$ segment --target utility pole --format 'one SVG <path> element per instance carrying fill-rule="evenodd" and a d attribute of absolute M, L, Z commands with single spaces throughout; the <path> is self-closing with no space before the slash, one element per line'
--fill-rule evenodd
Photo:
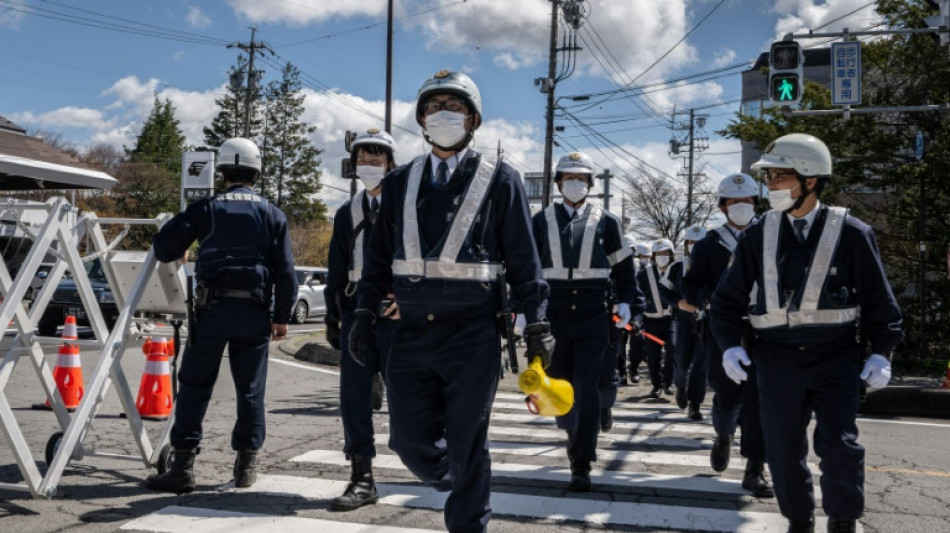
<path fill-rule="evenodd" d="M 708 138 L 704 135 L 697 137 L 697 125 L 700 130 L 704 128 L 707 115 L 696 114 L 694 109 L 689 109 L 689 122 L 684 124 L 675 125 L 676 116 L 680 114 L 676 112 L 674 107 L 671 120 L 671 129 L 688 132 L 688 141 L 672 138 L 670 142 L 670 151 L 672 156 L 680 158 L 680 148 L 684 145 L 688 145 L 688 153 L 685 157 L 687 168 L 685 174 L 687 185 L 686 228 L 693 223 L 693 196 L 697 175 L 694 170 L 696 154 L 708 149 Z"/>
<path fill-rule="evenodd" d="M 251 27 L 251 39 L 249 43 L 242 43 L 240 42 L 228 44 L 228 48 L 238 48 L 248 53 L 249 59 L 248 70 L 246 80 L 247 84 L 245 90 L 244 137 L 250 138 L 250 122 L 252 102 L 252 94 L 258 89 L 262 71 L 256 71 L 254 68 L 255 57 L 259 50 L 267 50 L 273 54 L 274 52 L 266 42 L 260 41 L 255 41 L 256 27 Z"/>
<path fill-rule="evenodd" d="M 384 128 L 386 132 L 391 134 L 392 102 L 392 74 L 393 66 L 392 62 L 393 52 L 393 0 L 388 0 L 387 31 L 387 56 L 386 79 L 386 95 L 385 118 L 385 124 Z"/>
<path fill-rule="evenodd" d="M 690 108 L 689 115 L 689 146 L 688 169 L 687 192 L 687 215 L 686 226 L 688 227 L 692 224 L 693 218 L 693 203 L 692 199 L 693 193 L 694 161 L 694 154 L 695 148 L 694 135 L 695 131 L 694 124 L 694 110 Z"/>
<path fill-rule="evenodd" d="M 613 176 L 609 169 L 604 169 L 603 173 L 596 176 L 598 179 L 602 179 L 604 183 L 604 192 L 603 201 L 604 211 L 610 211 L 610 181 Z"/>

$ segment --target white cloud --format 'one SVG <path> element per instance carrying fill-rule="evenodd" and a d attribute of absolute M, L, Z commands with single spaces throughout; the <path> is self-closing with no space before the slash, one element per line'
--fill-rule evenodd
<path fill-rule="evenodd" d="M 197 6 L 189 6 L 185 19 L 190 26 L 197 28 L 204 28 L 210 26 L 213 22 L 210 16 L 209 16 Z"/>
<path fill-rule="evenodd" d="M 7 4 L 12 4 L 5 7 L 0 6 L 0 27 L 6 27 L 14 29 L 18 29 L 21 21 L 24 18 L 25 14 L 22 10 L 27 7 L 26 0 L 12 0 Z"/>
<path fill-rule="evenodd" d="M 63 128 L 83 128 L 98 130 L 113 127 L 116 121 L 107 118 L 101 110 L 67 106 L 49 112 L 38 114 L 29 111 L 20 113 L 15 113 L 10 117 L 13 122 L 37 126 L 54 131 Z"/>
<path fill-rule="evenodd" d="M 880 22 L 881 18 L 876 12 L 873 5 L 867 6 L 868 2 L 864 0 L 780 0 L 775 3 L 773 11 L 780 16 L 775 26 L 775 40 L 780 40 L 788 33 L 802 33 L 829 24 L 820 29 L 824 32 L 833 32 L 840 31 L 846 27 L 855 30 L 866 28 Z M 855 13 L 845 16 L 856 9 Z M 805 40 L 806 47 L 810 40 Z M 839 18 L 836 22 L 829 22 Z"/>
<path fill-rule="evenodd" d="M 715 54 L 714 55 L 712 66 L 714 68 L 722 67 L 734 64 L 736 62 L 737 54 L 733 49 L 727 49 Z"/>
<path fill-rule="evenodd" d="M 534 58 L 505 52 L 496 55 L 493 60 L 493 62 L 497 67 L 512 70 L 517 70 L 523 67 L 531 65 L 535 63 L 537 58 Z"/>
<path fill-rule="evenodd" d="M 289 0 L 261 2 L 260 0 L 229 0 L 228 2 L 235 11 L 252 22 L 283 23 L 299 26 L 321 22 L 336 17 L 346 18 L 360 16 L 378 16 L 386 14 L 388 3 L 378 0 Z"/>

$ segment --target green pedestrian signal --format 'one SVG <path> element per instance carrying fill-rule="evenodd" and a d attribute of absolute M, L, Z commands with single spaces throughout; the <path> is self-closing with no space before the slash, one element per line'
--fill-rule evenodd
<path fill-rule="evenodd" d="M 769 65 L 769 99 L 774 104 L 784 106 L 795 106 L 800 104 L 803 93 L 804 71 L 803 72 L 804 55 L 798 42 L 789 40 L 774 42 L 770 48 Z"/>
<path fill-rule="evenodd" d="M 787 106 L 800 100 L 800 80 L 797 74 L 785 74 L 781 75 L 772 76 L 771 81 L 771 89 L 770 98 L 773 102 L 777 102 Z"/>

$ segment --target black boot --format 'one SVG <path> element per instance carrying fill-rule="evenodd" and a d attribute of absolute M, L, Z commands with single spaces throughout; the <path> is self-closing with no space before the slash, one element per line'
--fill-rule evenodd
<path fill-rule="evenodd" d="M 234 472 L 235 487 L 240 488 L 247 488 L 253 485 L 256 480 L 257 450 L 238 450 L 234 465 Z"/>
<path fill-rule="evenodd" d="M 568 459 L 573 463 L 573 459 L 572 450 L 574 444 L 575 436 L 572 431 L 567 431 L 567 438 L 566 447 Z"/>
<path fill-rule="evenodd" d="M 612 429 L 613 423 L 612 412 L 611 408 L 601 408 L 600 413 L 600 428 L 602 432 L 608 432 Z"/>
<path fill-rule="evenodd" d="M 373 410 L 378 411 L 382 408 L 384 388 L 382 378 L 380 373 L 375 373 L 373 379 L 371 389 L 371 403 Z"/>
<path fill-rule="evenodd" d="M 742 484 L 742 488 L 750 492 L 757 498 L 770 498 L 774 497 L 774 492 L 770 483 L 766 480 L 764 470 L 764 464 L 759 461 L 748 460 L 747 462 Z"/>
<path fill-rule="evenodd" d="M 590 476 L 591 465 L 589 461 L 572 461 L 571 468 L 571 477 L 568 490 L 575 492 L 589 492 L 592 487 Z"/>
<path fill-rule="evenodd" d="M 690 403 L 689 405 L 688 416 L 691 420 L 700 421 L 704 418 L 700 410 L 699 404 Z"/>
<path fill-rule="evenodd" d="M 813 515 L 806 520 L 796 520 L 790 519 L 787 533 L 814 533 L 815 520 Z"/>
<path fill-rule="evenodd" d="M 341 496 L 334 498 L 331 502 L 331 509 L 337 511 L 350 511 L 369 504 L 375 504 L 378 500 L 378 495 L 372 474 L 371 465 L 372 459 L 368 457 L 353 456 L 351 459 L 352 471 L 350 482 Z"/>
<path fill-rule="evenodd" d="M 730 461 L 732 436 L 728 434 L 717 434 L 711 453 L 710 458 L 712 468 L 717 472 L 722 472 L 727 469 Z"/>
<path fill-rule="evenodd" d="M 681 409 L 686 409 L 688 405 L 688 400 L 686 387 L 681 387 L 677 386 L 675 390 L 675 398 L 677 406 Z"/>
<path fill-rule="evenodd" d="M 165 473 L 149 475 L 143 483 L 144 487 L 151 490 L 180 494 L 193 492 L 196 486 L 194 475 L 194 462 L 197 453 L 196 449 L 176 449 L 172 451 L 171 459 Z"/>
<path fill-rule="evenodd" d="M 856 530 L 856 521 L 852 520 L 846 520 L 842 521 L 830 518 L 828 524 L 828 533 L 854 533 Z"/>

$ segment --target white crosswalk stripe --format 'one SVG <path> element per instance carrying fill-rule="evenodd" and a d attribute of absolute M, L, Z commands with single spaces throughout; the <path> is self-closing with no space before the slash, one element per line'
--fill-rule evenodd
<path fill-rule="evenodd" d="M 517 531 L 543 532 L 547 523 L 579 524 L 578 529 L 621 527 L 683 531 L 784 532 L 788 526 L 773 500 L 757 500 L 742 489 L 740 480 L 745 463 L 735 447 L 728 471 L 720 475 L 712 471 L 708 461 L 714 433 L 705 410 L 703 422 L 689 421 L 683 412 L 668 403 L 619 401 L 614 409 L 614 428 L 598 437 L 598 461 L 591 472 L 594 494 L 574 494 L 565 490 L 571 475 L 564 445 L 565 432 L 556 428 L 554 419 L 527 414 L 520 394 L 499 391 L 493 408 L 490 428 L 493 482 L 491 504 L 495 518 L 528 524 Z M 122 525 L 123 530 L 174 533 L 313 531 L 399 533 L 420 533 L 433 530 L 359 523 L 359 513 L 321 515 L 317 518 L 294 515 L 268 515 L 201 507 L 200 499 L 192 507 L 172 506 Z M 293 497 L 294 501 L 314 502 L 314 509 L 343 493 L 350 463 L 339 449 L 314 449 L 290 458 L 282 472 L 294 475 L 262 474 L 251 489 L 226 489 L 226 496 L 254 495 L 256 499 Z M 373 464 L 381 506 L 407 513 L 441 513 L 448 495 L 418 482 L 406 482 L 411 476 L 398 457 L 385 447 L 390 436 L 383 430 L 376 434 L 378 453 Z M 377 427 L 389 428 L 386 411 L 376 414 Z M 819 516 L 815 530 L 824 530 L 827 521 Z M 413 520 L 404 525 L 419 525 Z"/>

